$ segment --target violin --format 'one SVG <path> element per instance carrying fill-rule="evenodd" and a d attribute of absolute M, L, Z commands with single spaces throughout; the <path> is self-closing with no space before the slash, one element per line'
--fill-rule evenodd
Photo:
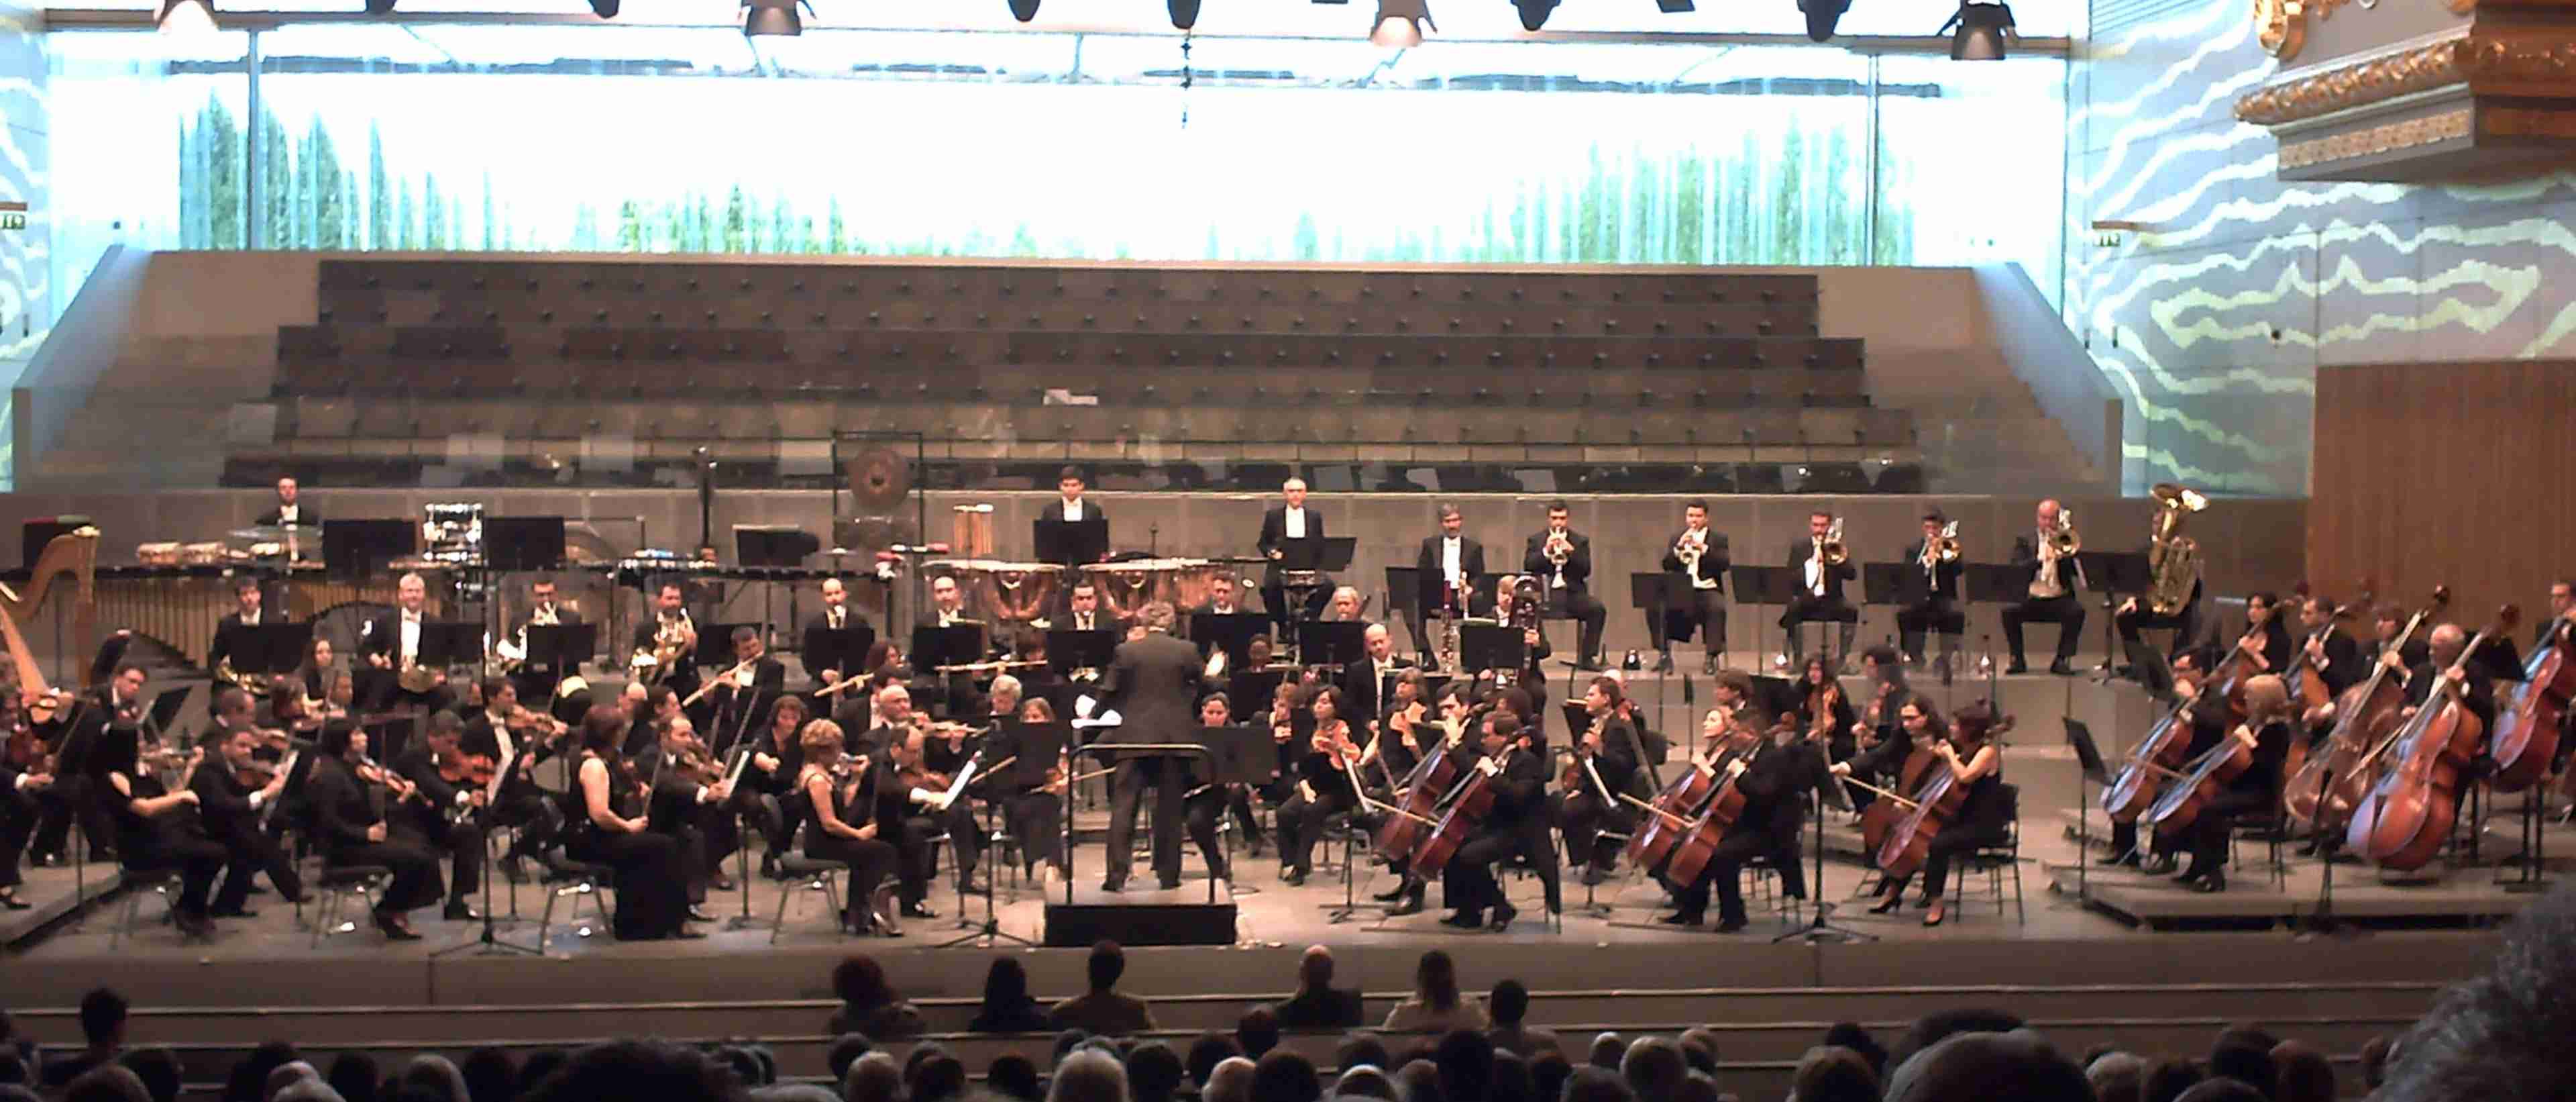
<path fill-rule="evenodd" d="M 2489 638 L 2511 630 L 2520 618 L 2517 606 L 2505 605 L 2494 620 L 2465 646 L 2413 717 L 2361 763 L 2364 770 L 2394 751 L 2394 762 L 2355 809 L 2347 827 L 2346 844 L 2385 868 L 2408 872 L 2420 868 L 2435 857 L 2456 823 L 2465 771 L 2485 738 L 2486 723 L 2464 704 L 2464 685 L 2455 679 Z"/>
<path fill-rule="evenodd" d="M 1808 737 L 1820 742 L 1829 739 L 1835 730 L 1835 709 L 1841 698 L 1841 689 L 1837 683 L 1829 680 L 1809 695 L 1808 704 L 1810 715 Z"/>
<path fill-rule="evenodd" d="M 498 766 L 492 756 L 461 753 L 453 756 L 438 755 L 435 764 L 441 779 L 452 786 L 472 785 L 477 788 L 487 788 L 495 778 Z"/>

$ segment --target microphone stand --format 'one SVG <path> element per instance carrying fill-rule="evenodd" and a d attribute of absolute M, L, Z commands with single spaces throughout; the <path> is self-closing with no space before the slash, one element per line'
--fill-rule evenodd
<path fill-rule="evenodd" d="M 1008 941 L 1025 948 L 1035 948 L 1037 943 L 1003 930 L 998 926 L 995 895 L 999 870 L 991 854 L 987 854 L 983 895 L 985 915 L 980 925 L 964 920 L 962 899 L 960 925 L 970 931 L 949 940 L 929 947 L 941 949 L 973 944 L 986 948 L 993 948 L 997 941 Z M 982 827 L 986 840 L 996 835 L 995 819 L 1000 801 L 987 799 Z M 1069 811 L 1063 817 L 1069 822 L 1072 817 Z"/>
<path fill-rule="evenodd" d="M 445 947 L 430 954 L 430 959 L 440 959 L 452 953 L 471 950 L 475 956 L 506 956 L 514 953 L 542 957 L 546 955 L 542 946 L 525 945 L 498 938 L 496 931 L 497 922 L 492 901 L 492 883 L 499 871 L 487 860 L 481 870 L 482 919 L 480 935 L 477 939 Z M 479 820 L 495 806 L 487 802 L 485 807 L 477 809 L 474 817 Z M 492 791 L 496 794 L 500 786 L 496 783 Z M 515 760 L 508 768 L 516 769 Z M 516 896 L 514 887 L 513 898 L 515 906 Z"/>
<path fill-rule="evenodd" d="M 1805 927 L 1776 936 L 1772 942 L 1798 941 L 1803 944 L 1873 942 L 1880 940 L 1876 935 L 1836 925 L 1829 920 L 1835 904 L 1827 900 L 1824 892 L 1826 803 L 1822 789 L 1816 791 L 1812 850 L 1813 878 L 1808 887 L 1812 914 L 1811 922 Z"/>

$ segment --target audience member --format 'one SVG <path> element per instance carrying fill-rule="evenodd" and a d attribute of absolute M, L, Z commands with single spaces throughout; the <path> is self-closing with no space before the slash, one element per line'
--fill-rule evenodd
<path fill-rule="evenodd" d="M 923 1020 L 915 1008 L 892 990 L 881 965 L 864 954 L 853 954 L 832 969 L 832 988 L 843 1004 L 826 1023 L 826 1033 L 858 1032 L 880 1041 L 906 1040 L 923 1032 Z"/>
<path fill-rule="evenodd" d="M 459 1067 L 471 1102 L 511 1102 L 515 1094 L 516 1067 L 509 1053 L 497 1047 L 486 1046 L 470 1051 Z M 764 1077 L 764 1082 L 774 1081 L 775 1075 Z"/>
<path fill-rule="evenodd" d="M 151 1102 L 150 1095 L 141 1080 L 133 1072 L 111 1061 L 93 1065 L 87 1070 L 67 1081 L 61 1095 L 64 1102 Z"/>
<path fill-rule="evenodd" d="M 826 1052 L 827 1065 L 833 1082 L 837 1083 L 843 1081 L 850 1066 L 869 1052 L 874 1050 L 873 1042 L 865 1035 L 854 1033 L 844 1033 L 834 1039 Z"/>
<path fill-rule="evenodd" d="M 1628 1044 L 1626 1040 L 1615 1032 L 1605 1031 L 1596 1035 L 1588 1051 L 1588 1066 L 1616 1072 L 1623 1061 Z"/>
<path fill-rule="evenodd" d="M 2335 1074 L 2327 1058 L 2314 1048 L 2295 1040 L 2284 1040 L 2271 1051 L 2275 1074 L 2275 1085 L 2272 1097 L 2277 1102 L 2336 1102 L 2338 1090 Z"/>
<path fill-rule="evenodd" d="M 278 1092 L 269 1102 L 348 1102 L 324 1081 L 316 1078 L 306 1078 L 297 1080 Z M 429 1097 L 430 1092 L 425 1088 L 413 1088 L 406 1094 L 396 1094 L 397 1099 L 409 1098 L 412 1102 L 418 1102 Z"/>
<path fill-rule="evenodd" d="M 118 1063 L 134 1073 L 143 1084 L 153 1102 L 173 1102 L 179 1095 L 182 1084 L 181 1067 L 174 1051 L 165 1046 L 128 1050 L 120 1056 Z"/>
<path fill-rule="evenodd" d="M 1563 1089 L 1562 1102 L 1635 1102 L 1635 1095 L 1625 1080 L 1614 1070 L 1597 1066 L 1587 1066 L 1574 1069 Z"/>
<path fill-rule="evenodd" d="M 361 1052 L 342 1052 L 332 1060 L 325 1076 L 326 1083 L 347 1102 L 375 1102 L 382 1086 L 382 1072 L 373 1057 Z M 505 1089 L 496 1091 L 495 1097 L 509 1099 L 524 1091 L 524 1086 L 515 1080 Z M 482 1096 L 478 1089 L 477 1100 L 481 1102 Z"/>
<path fill-rule="evenodd" d="M 1362 1030 L 1346 1034 L 1336 1046 L 1336 1065 L 1345 1069 L 1362 1066 L 1370 1066 L 1390 1071 L 1394 1063 L 1384 1040 L 1375 1033 Z"/>
<path fill-rule="evenodd" d="M 1336 1081 L 1332 1094 L 1335 1099 L 1354 1098 L 1382 1099 L 1386 1102 L 1404 1102 L 1404 1098 L 1391 1077 L 1381 1068 L 1374 1066 L 1357 1066 L 1346 1069 Z"/>
<path fill-rule="evenodd" d="M 2097 1102 L 2139 1102 L 2148 1065 L 2143 1058 L 2129 1052 L 2113 1051 L 2097 1057 L 2086 1065 L 2086 1076 L 2093 1088 Z"/>
<path fill-rule="evenodd" d="M 1046 1012 L 1030 994 L 1026 971 L 1018 960 L 1008 957 L 997 957 L 990 965 L 984 987 L 983 1000 L 978 1012 L 968 1025 L 969 1031 L 985 1033 L 1024 1033 L 1043 1032 L 1050 1028 Z"/>
<path fill-rule="evenodd" d="M 558 1048 L 542 1048 L 530 1053 L 519 1067 L 517 1081 L 517 1094 L 521 1099 L 530 1096 L 537 1085 L 567 1064 L 569 1057 L 565 1050 Z"/>
<path fill-rule="evenodd" d="M 436 1093 L 442 1102 L 473 1102 L 461 1071 L 442 1054 L 424 1053 L 411 1057 L 397 1077 L 402 1086 L 422 1086 Z"/>
<path fill-rule="evenodd" d="M 1546 1102 L 1554 1102 L 1561 1097 L 1564 1087 L 1572 1074 L 1573 1064 L 1560 1050 L 1544 1050 L 1531 1060 L 1530 1069 L 1538 1097 Z"/>
<path fill-rule="evenodd" d="M 1450 1097 L 1460 1099 L 1484 1099 L 1490 1092 L 1492 1061 L 1496 1050 L 1477 1029 L 1459 1028 L 1444 1034 L 1435 1046 L 1433 1061 L 1440 1073 L 1444 1090 Z"/>
<path fill-rule="evenodd" d="M 1279 1044 L 1281 1037 L 1281 1024 L 1271 1006 L 1263 1005 L 1248 1009 L 1238 1020 L 1235 1037 L 1245 1055 L 1256 1061 Z"/>
<path fill-rule="evenodd" d="M 1890 1055 L 1891 1062 L 1901 1064 L 1912 1056 L 1957 1033 L 1972 1032 L 2002 1033 L 2021 1028 L 2022 1018 L 2001 1011 L 1981 1008 L 1958 1008 L 1937 1012 L 1918 1018 L 1899 1040 Z"/>
<path fill-rule="evenodd" d="M 852 1064 L 841 1080 L 843 1102 L 896 1102 L 901 1098 L 903 1087 L 902 1070 L 890 1053 L 873 1051 L 863 1055 Z"/>
<path fill-rule="evenodd" d="M 955 1056 L 940 1049 L 915 1066 L 908 1077 L 908 1102 L 939 1102 L 964 1096 L 968 1087 L 968 1076 L 964 1064 Z"/>
<path fill-rule="evenodd" d="M 2269 1102 L 2267 1096 L 2254 1086 L 2230 1077 L 2213 1077 L 2202 1081 L 2183 1093 L 2176 1102 Z"/>
<path fill-rule="evenodd" d="M 1252 1093 L 1257 1102 L 1316 1102 L 1322 1096 L 1316 1066 L 1304 1056 L 1288 1049 L 1275 1049 L 1255 1061 Z"/>
<path fill-rule="evenodd" d="M 1306 949 L 1300 962 L 1298 987 L 1292 995 L 1274 1004 L 1279 1027 L 1291 1031 L 1342 1029 L 1353 1028 L 1361 1024 L 1363 1011 L 1362 993 L 1355 989 L 1332 988 L 1335 961 L 1331 951 L 1323 945 L 1312 945 Z"/>
<path fill-rule="evenodd" d="M 1089 1051 L 1078 1051 L 1067 1056 L 1054 1072 L 1047 1097 L 1048 1102 L 1129 1102 L 1128 1084 L 1124 1069 L 1116 1059 L 1104 1053 Z M 1095 978 L 1095 991 L 1106 991 Z M 1095 946 L 1095 961 L 1099 953 Z M 1103 941 L 1113 950 L 1115 946 Z"/>
<path fill-rule="evenodd" d="M 1067 1055 L 1091 1039 L 1090 1032 L 1079 1028 L 1065 1028 L 1058 1032 L 1052 1043 L 1052 1055 L 1049 1067 L 1060 1063 Z"/>
<path fill-rule="evenodd" d="M 1427 1059 L 1407 1061 L 1395 1074 L 1406 1102 L 1448 1102 L 1437 1067 Z"/>
<path fill-rule="evenodd" d="M 1092 1035 L 1121 1036 L 1154 1030 L 1153 1018 L 1146 1003 L 1113 990 L 1125 967 L 1124 953 L 1116 942 L 1104 939 L 1094 944 L 1087 963 L 1088 993 L 1058 1002 L 1049 1015 L 1050 1024 L 1057 1028 L 1079 1028 Z"/>
<path fill-rule="evenodd" d="M 2569 1001 L 2571 971 L 2576 971 L 2576 886 L 2564 885 L 2525 909 L 2504 931 L 2502 947 L 2488 970 L 2443 991 L 2427 1014 L 2389 1046 L 2394 1050 L 2382 1058 L 2382 1080 L 2372 1097 L 2381 1102 L 2445 1102 L 2470 1099 L 2493 1102 L 2565 1097 L 2570 1082 L 2576 1082 L 2576 1052 L 2567 1041 L 2576 1030 L 2576 1005 Z"/>
<path fill-rule="evenodd" d="M 1822 1041 L 1824 1045 L 1848 1048 L 1862 1055 L 1869 1063 L 1873 1074 L 1883 1080 L 1887 1071 L 1888 1052 L 1867 1029 L 1854 1022 L 1838 1022 L 1827 1029 Z"/>
<path fill-rule="evenodd" d="M 1649 1036 L 1640 1039 L 1629 1047 L 1621 1062 L 1621 1074 L 1641 1102 L 1670 1102 L 1673 1091 L 1690 1070 L 1676 1042 L 1663 1037 Z"/>
<path fill-rule="evenodd" d="M 122 1052 L 129 1006 L 126 1000 L 114 991 L 101 987 L 83 994 L 77 1014 L 87 1047 L 76 1052 L 45 1056 L 39 1068 L 41 1085 L 49 1090 L 61 1090 L 89 1070 L 114 1063 Z"/>
<path fill-rule="evenodd" d="M 611 1099 L 651 1099 L 655 1102 L 743 1102 L 748 1091 L 728 1077 L 720 1066 L 701 1052 L 659 1041 L 623 1040 L 581 1048 L 570 1054 L 562 1065 L 522 1099 L 526 1102 L 599 1102 Z"/>
<path fill-rule="evenodd" d="M 1710 1076 L 1713 1081 L 1718 1069 L 1719 1033 L 1709 1026 L 1694 1026 L 1684 1031 L 1679 1038 L 1682 1054 L 1692 1070 Z"/>
<path fill-rule="evenodd" d="M 1253 1102 L 1256 1067 L 1252 1061 L 1240 1056 L 1231 1056 L 1221 1061 L 1211 1070 L 1208 1080 L 1201 1093 L 1203 1102 Z"/>
<path fill-rule="evenodd" d="M 1460 993 L 1454 961 L 1444 950 L 1428 950 L 1418 960 L 1413 992 L 1392 1009 L 1382 1028 L 1390 1032 L 1444 1032 L 1453 1028 L 1486 1029 L 1489 1023 L 1481 1007 Z"/>
<path fill-rule="evenodd" d="M 2204 1067 L 2211 1078 L 2230 1078 L 2251 1086 L 2270 1098 L 2276 1086 L 2276 1074 L 2270 1054 L 2270 1046 L 2257 1047 L 2254 1038 L 2231 1038 L 2222 1040 L 2213 1047 Z"/>
<path fill-rule="evenodd" d="M 985 1082 L 988 1088 L 1006 1098 L 1027 1102 L 1041 1102 L 1044 1096 L 1044 1086 L 1035 1063 L 1026 1057 L 1015 1053 L 1006 1053 L 996 1057 L 988 1068 Z"/>
<path fill-rule="evenodd" d="M 287 1087 L 303 1080 L 319 1078 L 318 1070 L 305 1061 L 298 1059 L 278 1065 L 271 1069 L 261 1088 L 261 1097 L 272 1100 Z"/>
<path fill-rule="evenodd" d="M 1133 1102 L 1171 1102 L 1178 1094 L 1186 1075 L 1182 1060 L 1168 1045 L 1160 1041 L 1145 1041 L 1126 1056 L 1125 1064 Z"/>
<path fill-rule="evenodd" d="M 267 1097 L 267 1078 L 275 1068 L 298 1059 L 295 1046 L 285 1041 L 267 1041 L 254 1048 L 250 1054 L 230 1068 L 223 1094 L 224 1102 L 260 1102 Z"/>
<path fill-rule="evenodd" d="M 2091 1102 L 2091 1088 L 2074 1062 L 2054 1050 L 2036 1033 L 2018 1029 L 2008 1032 L 1954 1031 L 1900 1062 L 1889 1081 L 1883 1096 L 1888 1102 L 1988 1102 L 2006 1097 L 2022 1102 Z"/>
<path fill-rule="evenodd" d="M 1808 1050 L 1802 1057 L 1793 1077 L 1791 1095 L 1792 1102 L 1879 1102 L 1880 1081 L 1864 1056 L 1854 1050 L 1838 1046 L 1819 1046 Z"/>
<path fill-rule="evenodd" d="M 1492 1102 L 1540 1102 L 1529 1062 L 1520 1056 L 1505 1050 L 1497 1049 L 1494 1055 L 1490 1096 Z"/>
<path fill-rule="evenodd" d="M 1489 994 L 1487 1006 L 1492 1024 L 1488 1037 L 1494 1047 L 1527 1058 L 1543 1048 L 1556 1050 L 1561 1042 L 1553 1031 L 1524 1025 L 1524 1020 L 1531 1000 L 1527 988 L 1517 980 L 1505 979 L 1495 984 Z"/>
<path fill-rule="evenodd" d="M 0 1047 L 0 1086 L 16 1085 L 23 1086 L 29 1084 L 33 1078 L 23 1056 L 17 1050 Z"/>
<path fill-rule="evenodd" d="M 2173 1102 L 2202 1078 L 2197 1062 L 2186 1059 L 2169 1058 L 2159 1061 L 2150 1067 L 2141 1084 L 2141 1102 Z"/>
<path fill-rule="evenodd" d="M 1715 1079 L 1695 1072 L 1685 1077 L 1677 1086 L 1674 1095 L 1676 1102 L 1741 1102 L 1730 1095 L 1723 1095 L 1717 1089 Z"/>
<path fill-rule="evenodd" d="M 2375 1035 L 2364 1043 L 2358 1055 L 2363 1081 L 2366 1088 L 2375 1092 L 2384 1084 L 2387 1067 L 2394 1050 L 2394 1039 L 2387 1035 Z"/>
<path fill-rule="evenodd" d="M 1231 1036 L 1210 1030 L 1201 1032 L 1190 1044 L 1185 1061 L 1186 1068 L 1194 1084 L 1202 1091 L 1207 1087 L 1215 1067 L 1227 1058 L 1242 1055 L 1240 1047 Z"/>

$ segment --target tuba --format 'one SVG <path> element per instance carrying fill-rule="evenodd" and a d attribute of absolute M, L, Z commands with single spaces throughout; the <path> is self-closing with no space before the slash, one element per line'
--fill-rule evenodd
<path fill-rule="evenodd" d="M 2151 581 L 2146 603 L 2149 610 L 2160 617 L 2178 614 L 2190 601 L 2200 581 L 2201 571 L 2196 540 L 2180 532 L 2188 516 L 2207 508 L 2205 496 L 2174 483 L 2158 483 L 2150 491 L 2159 508 L 2153 519 L 2148 553 Z"/>

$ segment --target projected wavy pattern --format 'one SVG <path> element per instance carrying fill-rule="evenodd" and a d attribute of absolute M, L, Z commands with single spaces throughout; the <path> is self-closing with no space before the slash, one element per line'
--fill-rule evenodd
<path fill-rule="evenodd" d="M 2091 45 L 2070 126 L 2078 151 L 2070 155 L 2066 318 L 2128 403 L 2123 479 L 2130 492 L 2173 478 L 2231 493 L 2296 495 L 2306 493 L 2314 381 L 2319 364 L 2523 358 L 2568 354 L 2576 333 L 2576 249 L 2576 174 L 2479 187 L 2276 181 L 2275 142 L 2265 129 L 2235 122 L 2229 108 L 2272 73 L 2240 0 L 2179 0 Z M 2088 224 L 2098 219 L 2143 222 L 2148 231 L 2102 248 Z"/>
<path fill-rule="evenodd" d="M 31 209 L 25 230 L 0 231 L 0 335 L 0 385 L 15 383 L 47 334 L 52 316 L 47 296 L 50 273 L 45 194 L 48 173 L 45 86 L 46 65 L 41 47 L 41 10 L 33 6 L 0 0 L 0 114 L 8 124 L 0 130 L 0 199 L 24 201 Z M 8 402 L 0 395 L 0 492 L 14 487 L 14 459 Z"/>

